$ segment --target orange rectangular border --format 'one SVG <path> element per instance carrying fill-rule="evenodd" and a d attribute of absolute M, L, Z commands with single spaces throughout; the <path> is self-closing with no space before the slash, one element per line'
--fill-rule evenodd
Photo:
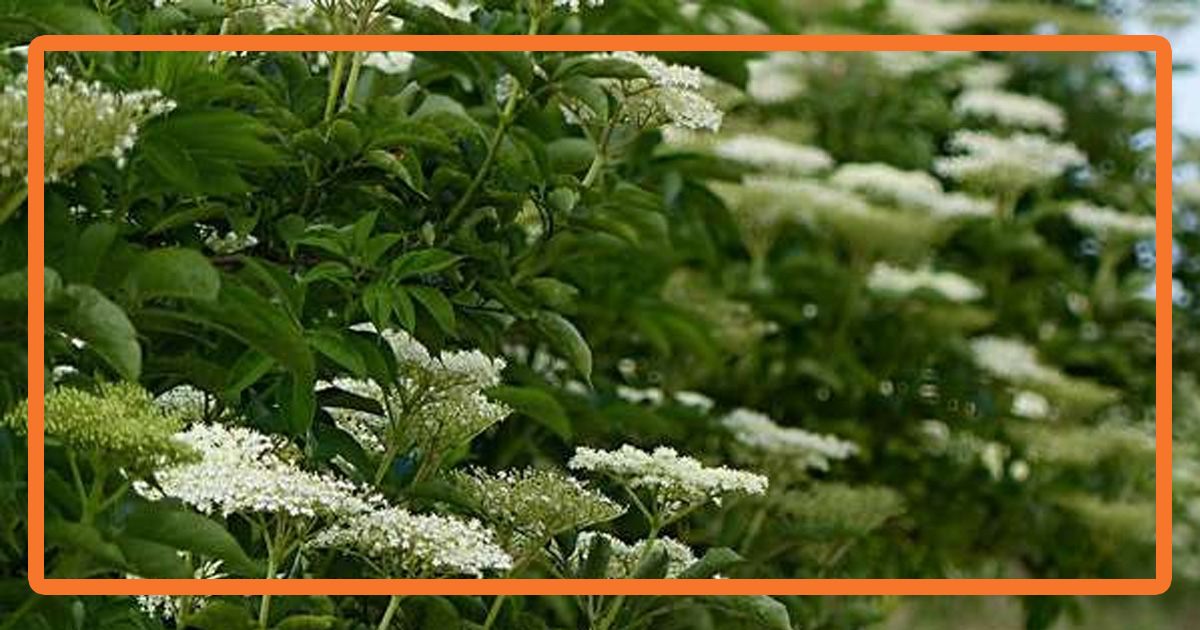
<path fill-rule="evenodd" d="M 29 48 L 28 295 L 44 295 L 43 85 L 46 51 L 596 51 L 891 51 L 1154 52 L 1156 67 L 1156 273 L 1156 516 L 1155 578 L 1130 579 L 672 579 L 230 579 L 49 579 L 44 574 L 44 302 L 31 299 L 28 310 L 29 471 L 29 580 L 32 590 L 44 595 L 307 595 L 753 595 L 1158 595 L 1169 589 L 1171 578 L 1172 273 L 1172 190 L 1172 52 L 1168 39 L 1152 35 L 477 35 L 246 35 L 46 35 L 34 39 Z"/>

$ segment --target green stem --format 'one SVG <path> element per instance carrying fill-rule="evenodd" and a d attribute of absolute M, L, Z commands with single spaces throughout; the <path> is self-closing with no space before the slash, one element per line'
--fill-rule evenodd
<path fill-rule="evenodd" d="M 391 595 L 388 605 L 377 627 L 377 630 L 388 630 L 403 598 L 402 596 L 396 595 Z"/>
<path fill-rule="evenodd" d="M 495 622 L 498 618 L 503 606 L 506 596 L 500 595 L 495 597 L 490 607 L 483 626 L 483 630 L 490 630 Z"/>
<path fill-rule="evenodd" d="M 266 579 L 274 579 L 277 569 L 277 561 L 276 552 L 270 536 L 267 532 L 266 524 L 263 522 L 263 534 L 267 544 L 267 552 L 268 556 L 267 563 Z M 260 630 L 266 630 L 268 627 L 270 611 L 271 594 L 264 594 L 261 600 L 258 617 L 258 623 Z"/>
<path fill-rule="evenodd" d="M 9 194 L 0 205 L 0 225 L 2 225 L 15 214 L 17 210 L 21 207 L 27 196 L 27 186 L 21 185 L 18 189 Z"/>
<path fill-rule="evenodd" d="M 324 120 L 328 121 L 332 119 L 336 110 L 342 79 L 345 70 L 346 52 L 340 51 L 335 53 L 334 65 L 332 71 L 324 115 Z"/>
<path fill-rule="evenodd" d="M 352 60 L 350 70 L 342 97 L 342 110 L 346 110 L 351 106 L 358 83 L 360 74 L 364 59 L 363 53 L 359 52 L 351 52 Z"/>
<path fill-rule="evenodd" d="M 608 630 L 616 620 L 625 600 L 626 595 L 619 595 L 613 599 L 611 604 L 608 607 L 608 611 L 601 620 L 599 625 L 595 626 L 594 630 Z"/>
<path fill-rule="evenodd" d="M 619 109 L 607 123 L 601 134 L 600 140 L 597 144 L 596 153 L 590 166 L 581 184 L 582 188 L 587 189 L 594 185 L 602 172 L 607 160 L 607 152 L 613 130 L 615 126 L 615 122 L 619 113 Z"/>

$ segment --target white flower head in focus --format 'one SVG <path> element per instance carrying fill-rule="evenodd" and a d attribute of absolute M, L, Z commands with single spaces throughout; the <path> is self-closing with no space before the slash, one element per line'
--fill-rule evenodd
<path fill-rule="evenodd" d="M 494 542 L 494 533 L 477 520 L 434 514 L 415 514 L 399 507 L 387 507 L 381 509 L 359 513 L 317 533 L 310 543 L 314 547 L 339 549 L 370 559 L 385 577 L 483 576 L 487 572 L 504 571 L 512 567 L 512 557 Z"/>
<path fill-rule="evenodd" d="M 954 106 L 956 112 L 967 117 L 995 122 L 1002 126 L 1020 129 L 1042 130 L 1060 134 L 1064 129 L 1066 121 L 1064 113 L 1060 107 L 1044 99 L 995 89 L 976 88 L 964 91 L 956 100 Z"/>
<path fill-rule="evenodd" d="M 719 504 L 725 494 L 741 494 L 756 495 L 765 493 L 768 483 L 767 477 L 726 467 L 706 467 L 694 458 L 680 455 L 672 448 L 658 447 L 650 453 L 627 444 L 614 451 L 605 451 L 579 446 L 568 464 L 570 468 L 609 476 L 627 483 L 631 489 L 646 489 L 655 496 L 656 503 L 668 518 L 708 502 Z"/>
<path fill-rule="evenodd" d="M 689 546 L 673 538 L 642 539 L 632 544 L 628 544 L 612 535 L 602 532 L 586 531 L 580 533 L 576 540 L 574 551 L 569 560 L 570 564 L 577 568 L 582 567 L 586 561 L 586 556 L 597 538 L 605 540 L 609 545 L 610 558 L 605 577 L 612 579 L 629 578 L 634 576 L 639 563 L 648 552 L 648 548 L 652 546 L 663 549 L 667 558 L 666 578 L 676 578 L 686 569 L 697 561 L 695 553 Z"/>
<path fill-rule="evenodd" d="M 708 131 L 718 131 L 724 115 L 715 103 L 701 93 L 710 80 L 702 71 L 694 67 L 668 63 L 653 55 L 633 52 L 621 51 L 594 55 L 599 59 L 614 59 L 635 65 L 645 73 L 646 78 L 610 79 L 605 81 L 611 91 L 621 99 L 621 120 L 641 128 L 651 128 L 663 126 Z"/>
<path fill-rule="evenodd" d="M 201 455 L 198 461 L 160 467 L 153 475 L 157 488 L 147 484 L 135 484 L 135 490 L 150 499 L 175 498 L 205 514 L 277 514 L 306 518 L 328 517 L 339 518 L 370 510 L 379 500 L 350 482 L 325 474 L 302 469 L 288 455 L 288 446 L 281 439 L 264 435 L 252 429 L 211 424 L 196 424 L 176 437 Z"/>

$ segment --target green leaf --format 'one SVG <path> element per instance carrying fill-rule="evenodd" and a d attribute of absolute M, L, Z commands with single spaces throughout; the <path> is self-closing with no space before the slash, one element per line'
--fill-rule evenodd
<path fill-rule="evenodd" d="M 220 289 L 220 275 L 205 256 L 196 250 L 181 248 L 170 248 L 150 251 L 140 256 L 126 280 L 126 288 L 136 300 L 161 297 L 215 301 Z"/>
<path fill-rule="evenodd" d="M 394 280 L 402 280 L 414 276 L 439 272 L 449 268 L 458 262 L 462 257 L 442 249 L 431 248 L 407 252 L 393 262 L 391 268 L 391 275 Z"/>
<path fill-rule="evenodd" d="M 69 285 L 64 291 L 66 296 L 74 302 L 74 307 L 65 317 L 62 324 L 65 331 L 83 341 L 126 380 L 136 380 L 140 374 L 142 357 L 135 330 L 124 311 L 93 287 L 82 285 Z"/>
<path fill-rule="evenodd" d="M 416 322 L 415 306 L 405 287 L 393 287 L 389 289 L 390 305 L 401 325 L 406 330 L 411 331 L 415 330 Z"/>
<path fill-rule="evenodd" d="M 124 531 L 131 536 L 169 546 L 175 549 L 190 551 L 205 556 L 222 560 L 226 569 L 248 577 L 262 577 L 262 568 L 245 553 L 235 538 L 218 523 L 202 515 L 164 501 L 138 501 L 129 516 Z"/>
<path fill-rule="evenodd" d="M 564 93 L 574 101 L 591 111 L 591 115 L 597 120 L 607 120 L 609 115 L 609 96 L 603 87 L 594 79 L 584 76 L 574 76 L 562 81 L 561 86 Z M 587 117 L 587 112 L 576 112 L 582 116 Z M 579 109 L 573 103 L 572 109 Z"/>
<path fill-rule="evenodd" d="M 272 358 L 265 354 L 253 349 L 247 349 L 235 362 L 228 372 L 228 377 L 223 388 L 224 394 L 230 398 L 235 398 L 240 395 L 242 391 L 251 386 L 268 373 L 275 364 Z"/>
<path fill-rule="evenodd" d="M 414 285 L 404 287 L 429 313 L 442 331 L 449 335 L 455 335 L 456 319 L 452 304 L 438 288 Z"/>
<path fill-rule="evenodd" d="M 128 568 L 128 562 L 119 546 L 104 538 L 103 534 L 93 526 L 69 521 L 59 518 L 48 518 L 45 523 L 45 539 L 47 546 L 83 551 L 107 567 L 118 569 Z"/>
<path fill-rule="evenodd" d="M 766 630 L 791 630 L 792 626 L 787 608 L 784 604 L 768 596 L 705 596 L 697 599 L 702 603 L 731 615 L 745 619 L 753 623 L 754 627 Z"/>
<path fill-rule="evenodd" d="M 344 119 L 339 119 L 332 122 L 329 132 L 329 138 L 333 147 L 337 149 L 337 156 L 341 159 L 348 159 L 358 154 L 363 146 L 362 133 L 354 123 Z"/>
<path fill-rule="evenodd" d="M 518 412 L 529 417 L 545 426 L 565 441 L 569 441 L 573 435 L 570 421 L 562 405 L 551 395 L 543 390 L 532 387 L 500 386 L 488 390 L 488 396 L 506 404 Z"/>
<path fill-rule="evenodd" d="M 708 579 L 731 567 L 744 561 L 744 558 L 731 549 L 720 546 L 720 548 L 710 548 L 703 557 L 684 569 L 678 577 L 682 578 Z"/>
<path fill-rule="evenodd" d="M 128 572 L 147 578 L 186 579 L 194 577 L 188 565 L 173 546 L 153 541 L 130 536 L 122 536 L 116 541 L 129 563 Z"/>
<path fill-rule="evenodd" d="M 572 174 L 584 171 L 589 168 L 595 156 L 595 148 L 591 141 L 583 138 L 570 137 L 556 140 L 547 144 L 546 149 L 550 167 L 556 173 Z"/>
<path fill-rule="evenodd" d="M 257 626 L 256 622 L 252 615 L 243 605 L 231 601 L 216 599 L 210 599 L 206 605 L 198 612 L 188 617 L 187 621 L 188 627 L 195 628 L 199 630 L 254 630 Z"/>
<path fill-rule="evenodd" d="M 579 295 L 579 290 L 572 285 L 550 277 L 538 277 L 528 281 L 527 286 L 540 303 L 549 308 L 561 310 L 572 304 Z"/>
<path fill-rule="evenodd" d="M 638 64 L 621 59 L 590 56 L 579 56 L 569 58 L 561 63 L 555 72 L 554 78 L 559 80 L 578 75 L 600 78 L 612 78 L 626 80 L 650 78 L 647 72 Z"/>
<path fill-rule="evenodd" d="M 321 354 L 348 370 L 357 377 L 363 377 L 366 373 L 366 365 L 363 359 L 351 344 L 346 341 L 338 332 L 327 330 L 307 331 L 306 336 L 311 346 Z"/>
<path fill-rule="evenodd" d="M 332 630 L 339 627 L 339 621 L 338 617 L 325 615 L 292 615 L 282 621 L 274 626 L 275 630 Z"/>
<path fill-rule="evenodd" d="M 409 169 L 404 162 L 388 151 L 380 150 L 371 150 L 366 153 L 364 158 L 367 163 L 397 178 L 402 182 L 412 191 L 416 193 L 424 199 L 428 199 L 421 182 Z"/>
<path fill-rule="evenodd" d="M 611 559 L 611 543 L 606 536 L 597 535 L 592 537 L 589 547 L 586 552 L 585 561 L 580 570 L 579 578 L 606 578 Z"/>
<path fill-rule="evenodd" d="M 367 286 L 361 298 L 363 308 L 374 325 L 380 330 L 386 329 L 389 325 L 391 320 L 392 306 L 390 295 L 390 289 L 387 285 L 376 283 Z"/>
<path fill-rule="evenodd" d="M 535 314 L 535 323 L 538 329 L 575 370 L 590 384 L 593 360 L 591 350 L 583 336 L 572 323 L 554 311 L 540 310 Z"/>

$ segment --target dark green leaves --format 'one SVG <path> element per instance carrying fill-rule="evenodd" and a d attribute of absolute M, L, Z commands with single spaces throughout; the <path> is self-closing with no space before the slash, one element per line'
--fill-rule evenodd
<path fill-rule="evenodd" d="M 188 550 L 205 557 L 222 560 L 227 570 L 248 577 L 261 577 L 262 568 L 246 554 L 234 537 L 215 521 L 185 508 L 161 501 L 152 502 L 138 501 L 126 524 L 125 533 L 138 538 L 163 544 L 177 549 Z"/>
<path fill-rule="evenodd" d="M 529 387 L 501 386 L 488 390 L 489 397 L 504 403 L 519 413 L 527 416 L 543 425 L 565 441 L 570 440 L 572 433 L 570 422 L 564 409 L 552 395 L 540 389 Z"/>
<path fill-rule="evenodd" d="M 142 357 L 135 330 L 124 311 L 93 287 L 82 285 L 70 285 L 64 289 L 64 296 L 73 303 L 69 311 L 62 317 L 61 322 L 64 331 L 85 342 L 88 348 L 96 353 L 125 379 L 136 380 L 141 370 Z"/>

